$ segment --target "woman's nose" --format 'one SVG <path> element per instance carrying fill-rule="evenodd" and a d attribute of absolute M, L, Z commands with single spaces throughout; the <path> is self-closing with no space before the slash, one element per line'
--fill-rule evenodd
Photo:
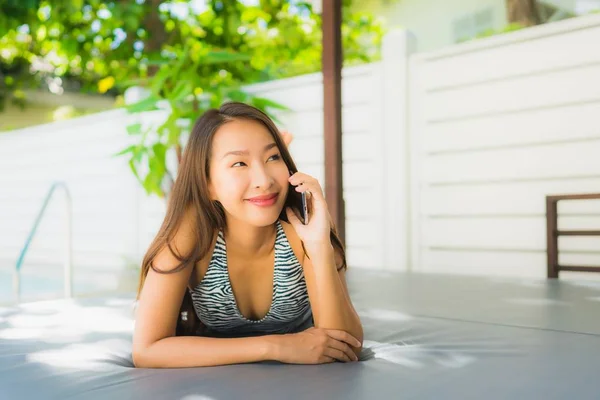
<path fill-rule="evenodd" d="M 255 187 L 268 188 L 272 185 L 274 180 L 267 169 L 264 165 L 255 165 L 252 171 L 252 185 Z"/>

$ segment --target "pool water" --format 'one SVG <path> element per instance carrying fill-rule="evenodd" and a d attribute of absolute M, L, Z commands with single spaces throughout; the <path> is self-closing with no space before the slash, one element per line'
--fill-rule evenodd
<path fill-rule="evenodd" d="M 41 274 L 34 271 L 27 271 L 23 270 L 21 273 L 21 302 L 45 299 L 59 298 L 63 297 L 64 292 L 63 277 L 61 271 L 54 274 Z M 0 304 L 6 304 L 14 302 L 13 283 L 13 271 L 2 269 L 0 272 Z M 75 275 L 73 281 L 73 294 L 78 295 L 95 292 L 106 291 L 106 285 L 99 282 L 94 283 L 93 279 L 80 279 Z"/>

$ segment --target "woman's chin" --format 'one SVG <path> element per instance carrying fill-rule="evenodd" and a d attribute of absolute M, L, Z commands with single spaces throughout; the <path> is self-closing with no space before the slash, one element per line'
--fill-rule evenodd
<path fill-rule="evenodd" d="M 279 218 L 281 210 L 271 209 L 273 210 L 254 210 L 250 210 L 250 211 L 246 213 L 246 221 L 251 224 L 255 226 L 263 227 L 268 226 L 276 222 Z"/>

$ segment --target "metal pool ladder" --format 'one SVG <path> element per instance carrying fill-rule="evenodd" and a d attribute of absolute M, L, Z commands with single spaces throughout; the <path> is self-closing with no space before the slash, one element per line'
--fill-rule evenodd
<path fill-rule="evenodd" d="M 71 196 L 67 185 L 63 182 L 54 182 L 46 195 L 44 202 L 37 216 L 33 226 L 17 261 L 13 276 L 13 290 L 16 303 L 20 303 L 21 293 L 21 267 L 30 244 L 44 215 L 50 200 L 57 188 L 62 188 L 66 196 L 66 203 L 67 219 L 66 217 L 67 228 L 65 246 L 64 281 L 64 296 L 68 298 L 72 297 L 72 205 Z"/>

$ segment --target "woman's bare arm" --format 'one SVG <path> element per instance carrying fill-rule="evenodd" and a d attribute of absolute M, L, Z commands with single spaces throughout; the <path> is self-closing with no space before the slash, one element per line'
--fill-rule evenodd
<path fill-rule="evenodd" d="M 150 269 L 141 292 L 137 309 L 133 341 L 133 360 L 136 367 L 158 368 L 207 366 L 251 362 L 274 359 L 276 338 L 269 336 L 246 338 L 225 339 L 202 337 L 175 337 L 176 324 L 182 300 L 193 269 L 191 265 L 181 271 L 169 274 L 161 274 Z M 191 226 L 193 220 L 188 213 L 174 239 L 172 247 L 182 254 L 187 254 L 195 244 Z M 179 262 L 166 247 L 156 256 L 153 266 L 160 270 L 169 270 L 175 268 Z"/>
<path fill-rule="evenodd" d="M 133 354 L 135 367 L 148 368 L 177 368 L 211 366 L 256 362 L 276 359 L 273 355 L 275 351 L 277 338 L 271 335 L 265 336 L 238 338 L 217 338 L 188 336 L 174 337 L 169 337 L 159 340 Z"/>
<path fill-rule="evenodd" d="M 352 348 L 358 357 L 362 349 L 363 335 L 364 335 L 361 321 L 351 301 L 346 283 L 344 270 L 336 270 L 341 263 L 331 245 L 324 245 L 321 251 L 316 251 L 311 260 L 305 256 L 303 264 L 311 306 L 315 317 L 315 327 L 340 330 L 347 332 L 360 342 L 361 346 Z"/>

